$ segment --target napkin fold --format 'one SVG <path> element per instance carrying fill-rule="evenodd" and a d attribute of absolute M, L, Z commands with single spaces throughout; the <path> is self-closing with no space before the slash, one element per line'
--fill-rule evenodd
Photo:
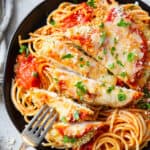
<path fill-rule="evenodd" d="M 5 56 L 7 49 L 5 41 L 6 36 L 5 38 L 4 34 L 5 30 L 6 30 L 11 18 L 11 16 L 13 12 L 13 0 L 1 0 L 2 10 L 1 9 L 2 14 L 0 24 L 0 83 L 2 83 L 3 78 L 4 66 Z"/>

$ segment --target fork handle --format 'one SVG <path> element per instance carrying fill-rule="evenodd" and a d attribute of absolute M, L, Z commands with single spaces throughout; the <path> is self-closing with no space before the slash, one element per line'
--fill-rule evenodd
<path fill-rule="evenodd" d="M 30 146 L 24 142 L 23 142 L 20 147 L 19 150 L 36 150 L 36 149 Z"/>

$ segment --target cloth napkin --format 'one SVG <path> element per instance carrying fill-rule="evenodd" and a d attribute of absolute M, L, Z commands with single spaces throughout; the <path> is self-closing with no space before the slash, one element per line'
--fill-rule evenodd
<path fill-rule="evenodd" d="M 13 8 L 13 0 L 1 0 L 2 3 L 3 1 L 2 6 L 2 20 L 0 20 L 0 83 L 2 82 L 4 67 L 4 60 L 7 49 L 5 41 L 5 35 L 4 37 L 5 30 L 6 30 L 10 20 Z"/>

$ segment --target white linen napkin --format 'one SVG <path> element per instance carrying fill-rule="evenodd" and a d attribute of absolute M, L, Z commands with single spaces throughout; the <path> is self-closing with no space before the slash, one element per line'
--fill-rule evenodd
<path fill-rule="evenodd" d="M 5 38 L 4 33 L 7 28 L 8 25 L 10 20 L 13 8 L 13 0 L 3 0 L 0 2 L 4 2 L 2 4 L 2 20 L 0 22 L 0 83 L 2 83 L 3 76 L 4 66 L 4 60 L 7 49 L 5 42 Z"/>

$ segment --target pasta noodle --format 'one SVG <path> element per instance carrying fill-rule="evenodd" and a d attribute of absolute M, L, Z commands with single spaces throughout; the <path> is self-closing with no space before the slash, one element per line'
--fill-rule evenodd
<path fill-rule="evenodd" d="M 50 13 L 47 18 L 46 24 L 30 34 L 28 39 L 23 39 L 19 35 L 18 40 L 20 48 L 16 59 L 16 63 L 14 67 L 14 79 L 12 79 L 12 84 L 11 95 L 13 103 L 18 111 L 21 113 L 27 123 L 38 112 L 42 105 L 46 104 L 54 108 L 57 112 L 59 117 L 52 127 L 45 136 L 45 141 L 41 144 L 44 146 L 51 146 L 58 149 L 87 150 L 141 150 L 148 145 L 150 138 L 150 105 L 149 101 L 150 95 L 150 88 L 149 84 L 150 74 L 150 33 L 149 24 L 150 19 L 149 14 L 136 4 L 125 4 L 121 5 L 114 0 L 91 0 L 79 4 L 75 4 L 68 2 L 64 2 L 59 5 L 57 9 Z"/>

